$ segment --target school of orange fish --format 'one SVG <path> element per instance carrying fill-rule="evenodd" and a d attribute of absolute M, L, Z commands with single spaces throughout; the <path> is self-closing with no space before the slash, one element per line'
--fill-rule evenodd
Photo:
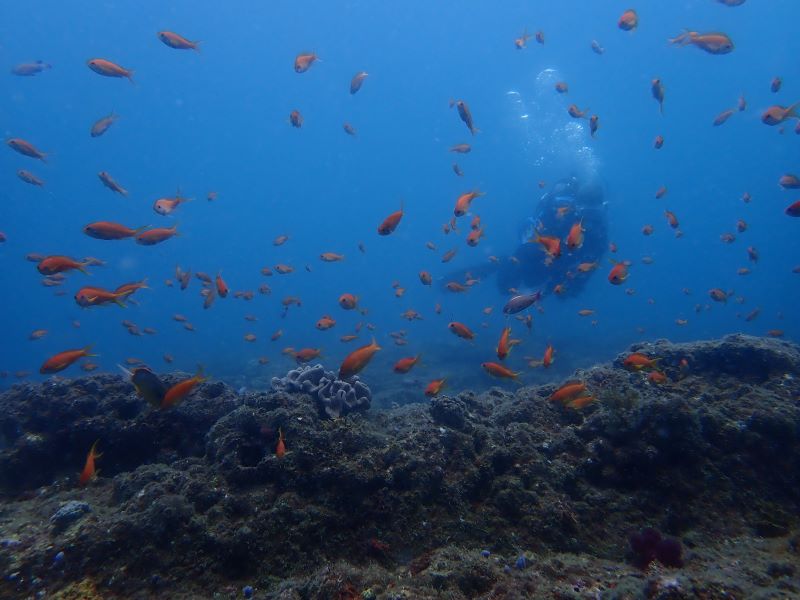
<path fill-rule="evenodd" d="M 502 310 L 507 319 L 494 349 L 497 359 L 480 364 L 490 376 L 518 381 L 520 374 L 502 364 L 519 340 L 511 337 L 510 317 L 514 316 L 530 329 L 532 318 L 529 311 L 539 309 L 542 293 L 561 294 L 567 281 L 550 290 L 525 295 L 511 288 L 512 297 Z M 166 243 L 178 234 L 177 226 L 132 228 L 116 222 L 98 221 L 84 225 L 83 234 L 99 240 L 133 240 L 142 247 Z M 44 256 L 30 253 L 26 258 L 35 263 L 46 287 L 62 286 L 68 272 L 83 272 L 104 262 L 92 257 L 79 259 L 64 255 Z M 79 289 L 73 298 L 84 309 L 113 304 L 124 306 L 136 303 L 134 295 L 148 285 L 147 280 L 125 283 L 111 290 L 87 285 Z M 467 216 L 466 245 L 476 247 L 486 234 L 479 216 L 471 214 L 472 203 L 485 192 L 473 189 L 458 196 L 449 220 L 443 225 L 443 233 L 457 235 L 461 230 L 459 219 Z M 685 31 L 667 41 L 675 47 L 689 46 L 715 56 L 734 52 L 734 43 L 725 33 Z M 200 281 L 203 306 L 208 309 L 218 300 L 230 296 L 248 301 L 256 295 L 253 290 L 231 291 L 221 274 L 195 273 L 194 277 Z M 346 379 L 362 371 L 381 348 L 373 337 L 372 342 L 349 353 L 339 367 L 339 378 Z M 572 409 L 583 408 L 594 399 L 583 382 L 571 381 L 559 388 L 550 399 Z M 784 128 L 791 123 L 800 135 L 800 102 L 787 106 L 776 104 L 763 111 L 762 124 Z M 66 350 L 46 359 L 39 370 L 43 375 L 61 372 L 80 360 L 92 356 L 90 347 Z M 626 359 L 624 367 L 649 372 L 648 380 L 656 385 L 669 380 L 657 365 L 657 359 L 634 353 Z M 89 69 L 101 77 L 133 79 L 133 71 L 102 57 L 86 61 Z M 528 243 L 540 245 L 544 262 L 552 264 L 562 255 L 562 240 L 539 230 Z M 206 378 L 200 373 L 168 389 L 161 408 L 174 407 Z M 17 154 L 46 163 L 46 153 L 29 141 L 17 136 L 5 142 Z M 197 43 L 171 31 L 160 31 L 156 37 L 170 49 L 181 51 L 200 49 Z M 377 225 L 375 235 L 390 236 L 402 225 L 404 210 L 402 204 Z M 153 210 L 161 216 L 174 214 L 188 199 L 178 194 L 155 200 Z M 451 100 L 450 105 L 472 135 L 480 134 L 467 101 Z M 571 118 L 587 120 L 590 137 L 598 135 L 602 118 L 571 104 L 567 110 Z M 323 68 L 316 53 L 299 53 L 294 60 L 293 69 L 299 76 L 311 69 Z M 579 253 L 585 232 L 581 222 L 574 222 L 563 244 L 569 253 Z M 621 285 L 629 279 L 629 260 L 614 261 L 606 279 L 612 285 Z M 322 356 L 321 348 L 287 348 L 283 352 L 302 364 Z M 51 66 L 41 61 L 17 65 L 11 73 L 29 77 L 44 73 Z M 89 130 L 92 137 L 107 135 L 119 116 L 113 113 L 98 119 Z M 179 267 L 165 285 L 186 290 L 192 280 L 192 271 Z M 624 31 L 636 30 L 640 21 L 636 11 L 629 8 L 618 18 L 617 27 Z M 664 83 L 655 77 L 649 89 L 661 112 L 668 96 Z M 747 110 L 745 98 L 741 96 L 736 107 L 722 111 L 712 122 L 714 127 L 724 125 L 736 112 Z M 112 193 L 127 195 L 127 190 L 107 171 L 99 171 L 98 178 Z M 337 301 L 342 310 L 355 310 L 367 315 L 357 296 L 345 292 Z M 530 36 L 526 31 L 513 41 L 513 48 L 522 52 L 531 39 L 544 45 L 545 36 L 541 30 Z M 526 357 L 530 366 L 547 368 L 553 363 L 555 350 L 549 342 L 541 359 Z M 472 341 L 476 334 L 465 324 L 454 320 L 446 326 L 455 336 Z M 399 374 L 409 373 L 420 360 L 420 354 L 398 360 L 392 369 Z M 468 275 L 465 281 L 447 281 L 444 287 L 453 293 L 463 292 L 479 282 Z M 262 268 L 261 276 L 290 275 L 295 268 L 285 263 Z M 16 175 L 27 184 L 44 187 L 45 181 L 29 169 L 19 168 Z M 100 457 L 93 445 L 80 481 L 83 485 L 94 475 L 94 460 Z M 360 70 L 349 83 L 349 94 L 358 94 L 370 75 Z M 448 379 L 444 376 L 431 381 L 422 392 L 429 397 L 439 394 Z M 800 189 L 800 177 L 787 173 L 777 182 L 785 190 Z M 141 329 L 127 318 L 122 323 L 132 335 L 156 334 L 152 328 Z M 315 324 L 323 332 L 336 326 L 336 318 L 326 313 Z M 713 287 L 707 294 L 714 302 L 726 302 L 732 293 Z M 666 209 L 663 215 L 677 236 L 681 235 L 678 216 Z M 598 262 L 584 262 L 566 279 L 598 269 Z M 303 115 L 294 109 L 287 118 L 292 128 L 303 128 Z M 418 275 L 421 286 L 433 286 L 434 274 L 423 269 Z M 344 255 L 326 251 L 318 257 L 322 262 L 344 261 Z M 284 315 L 302 299 L 289 295 L 282 300 Z M 800 217 L 800 199 L 784 209 L 787 216 Z M 470 153 L 471 145 L 462 142 L 449 148 L 455 154 Z M 404 331 L 389 334 L 399 347 L 409 342 Z M 354 332 L 340 337 L 346 343 L 356 340 L 363 323 L 357 325 Z M 409 309 L 400 315 L 411 322 L 422 318 L 415 310 Z M 568 94 L 568 82 L 558 81 L 553 93 Z M 173 318 L 191 331 L 194 327 L 183 315 L 175 314 Z M 49 332 L 41 328 L 30 333 L 30 340 L 42 339 Z M 604 48 L 594 39 L 589 46 L 594 53 L 603 54 Z M 349 123 L 343 123 L 344 133 L 355 137 L 356 129 Z M 282 235 L 273 240 L 275 247 L 287 243 L 290 236 Z M 441 263 L 448 263 L 456 253 L 451 249 L 441 257 Z M 745 0 L 717 0 L 731 7 L 743 4 Z M 776 94 L 782 86 L 778 76 L 769 85 Z M 398 281 L 394 285 L 394 296 L 401 297 L 405 291 Z M 750 261 L 759 260 L 757 248 L 748 247 Z M 666 141 L 661 134 L 652 143 L 659 150 Z M 88 372 L 98 367 L 93 362 L 84 362 L 81 367 Z M 285 451 L 282 433 L 276 453 L 281 457 Z M 654 193 L 658 200 L 668 193 L 664 185 Z M 749 228 L 745 220 L 737 221 L 739 234 Z M 651 235 L 654 227 L 649 223 L 642 228 L 643 235 Z M 263 283 L 258 291 L 268 296 L 272 289 Z M 246 342 L 256 342 L 256 336 L 250 332 L 243 337 Z M 721 240 L 729 244 L 736 236 L 724 233 Z M 592 317 L 592 309 L 582 309 L 578 315 Z M 208 192 L 207 201 L 217 201 L 217 192 Z M 456 162 L 452 169 L 458 177 L 464 174 Z M 276 342 L 282 335 L 280 328 L 270 338 Z M 781 330 L 770 330 L 769 335 L 781 336 Z M 757 318 L 757 308 L 745 320 Z M 437 250 L 434 242 L 427 242 L 428 249 Z M 611 242 L 609 252 L 616 253 L 616 245 Z M 256 321 L 255 315 L 246 315 L 247 321 Z M 173 357 L 165 354 L 164 360 L 171 364 Z M 484 314 L 490 314 L 493 307 L 485 307 Z M 749 202 L 749 194 L 745 193 L 741 200 Z M 260 357 L 259 362 L 266 365 L 268 358 Z M 366 323 L 368 330 L 376 329 L 372 323 Z M 749 269 L 741 268 L 739 273 L 744 276 Z M 0 232 L 0 241 L 5 241 L 6 235 Z"/>

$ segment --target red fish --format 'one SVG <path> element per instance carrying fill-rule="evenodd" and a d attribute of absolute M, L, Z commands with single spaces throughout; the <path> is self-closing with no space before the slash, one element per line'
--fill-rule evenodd
<path fill-rule="evenodd" d="M 216 290 L 219 297 L 223 298 L 227 297 L 228 293 L 229 293 L 229 289 L 226 283 L 222 277 L 219 271 L 215 279 Z"/>
<path fill-rule="evenodd" d="M 91 287 L 87 286 L 82 288 L 77 291 L 74 297 L 77 304 L 83 308 L 105 305 L 105 304 L 114 303 L 122 307 L 125 306 L 122 300 L 132 294 L 133 290 L 115 291 L 111 291 L 96 287 Z"/>
<path fill-rule="evenodd" d="M 547 255 L 552 258 L 558 258 L 561 254 L 561 242 L 560 238 L 553 236 L 542 236 L 537 233 L 534 238 L 528 241 L 540 244 Z"/>
<path fill-rule="evenodd" d="M 584 230 L 582 227 L 582 220 L 573 224 L 570 229 L 566 242 L 567 246 L 571 251 L 579 248 L 583 245 L 584 237 Z"/>
<path fill-rule="evenodd" d="M 119 78 L 125 77 L 133 84 L 133 70 L 127 69 L 106 59 L 96 58 L 87 61 L 87 66 L 93 71 L 103 76 Z"/>
<path fill-rule="evenodd" d="M 485 362 L 480 365 L 491 375 L 500 378 L 509 378 L 517 381 L 520 374 L 519 372 L 515 372 L 500 364 L 493 362 Z"/>
<path fill-rule="evenodd" d="M 656 369 L 657 363 L 660 359 L 651 359 L 642 353 L 634 352 L 625 358 L 622 366 L 629 370 L 634 370 L 634 371 L 646 369 Z"/>

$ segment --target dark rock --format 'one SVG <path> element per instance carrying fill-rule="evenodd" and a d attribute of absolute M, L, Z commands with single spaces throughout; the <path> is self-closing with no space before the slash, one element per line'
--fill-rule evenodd
<path fill-rule="evenodd" d="M 62 504 L 59 508 L 50 518 L 50 522 L 53 526 L 54 530 L 59 531 L 64 529 L 74 522 L 80 519 L 86 514 L 91 512 L 91 508 L 88 503 L 79 501 L 72 500 Z"/>

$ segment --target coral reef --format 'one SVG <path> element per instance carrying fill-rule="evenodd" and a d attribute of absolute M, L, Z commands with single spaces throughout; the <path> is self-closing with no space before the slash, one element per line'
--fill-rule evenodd
<path fill-rule="evenodd" d="M 238 598 L 249 585 L 256 599 L 416 598 L 697 598 L 791 597 L 800 594 L 796 565 L 800 551 L 800 380 L 800 350 L 782 341 L 735 336 L 719 341 L 676 344 L 660 341 L 635 349 L 657 357 L 668 381 L 657 386 L 644 373 L 621 369 L 622 360 L 574 373 L 598 399 L 579 411 L 547 399 L 562 382 L 514 391 L 463 392 L 393 409 L 349 412 L 333 420 L 316 394 L 280 383 L 274 391 L 238 395 L 220 383 L 205 383 L 174 411 L 154 411 L 139 401 L 121 378 L 105 375 L 39 385 L 18 385 L 0 397 L 0 491 L 1 495 L 0 597 L 29 598 L 42 591 L 67 595 L 84 584 L 107 598 Z M 102 451 L 100 479 L 81 489 L 75 481 L 87 449 L 96 438 Z M 47 520 L 70 501 L 86 502 L 92 508 L 58 530 Z M 309 380 L 313 390 L 328 376 L 319 368 Z M 284 433 L 287 454 L 276 456 L 279 429 Z M 629 547 L 630 536 L 649 528 L 659 533 L 646 535 Z M 720 353 L 738 357 L 738 368 Z"/>
<path fill-rule="evenodd" d="M 316 402 L 321 413 L 331 418 L 337 418 L 355 411 L 366 411 L 370 406 L 372 395 L 369 388 L 355 376 L 346 381 L 339 379 L 333 371 L 326 371 L 322 365 L 302 365 L 295 369 L 289 371 L 285 377 L 272 379 L 272 389 L 292 393 L 305 393 L 312 397 Z"/>

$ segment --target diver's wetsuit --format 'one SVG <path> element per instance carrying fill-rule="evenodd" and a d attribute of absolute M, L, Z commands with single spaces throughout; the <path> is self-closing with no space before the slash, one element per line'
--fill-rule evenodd
<path fill-rule="evenodd" d="M 596 183 L 581 184 L 577 178 L 571 177 L 557 182 L 539 200 L 532 216 L 527 218 L 520 226 L 517 237 L 519 244 L 511 256 L 500 257 L 498 261 L 469 269 L 469 274 L 482 279 L 496 273 L 498 289 L 505 296 L 512 287 L 521 292 L 540 290 L 545 293 L 552 293 L 556 285 L 563 284 L 562 297 L 578 293 L 592 275 L 591 271 L 583 273 L 577 270 L 580 263 L 599 263 L 608 246 L 607 214 L 602 187 Z M 533 241 L 537 233 L 541 235 L 556 236 L 561 239 L 561 257 L 550 260 L 540 244 Z M 583 245 L 573 251 L 566 247 L 566 239 L 573 224 L 581 220 L 584 231 Z"/>
<path fill-rule="evenodd" d="M 520 244 L 513 254 L 514 260 L 502 259 L 497 270 L 497 285 L 504 294 L 511 288 L 527 289 L 540 289 L 545 292 L 552 292 L 556 285 L 563 284 L 563 294 L 571 295 L 579 291 L 591 275 L 591 271 L 586 273 L 578 271 L 578 264 L 599 262 L 608 247 L 607 214 L 602 188 L 598 183 L 581 184 L 577 178 L 572 177 L 557 182 L 539 201 L 532 216 L 525 220 L 519 230 L 518 237 Z M 561 238 L 561 257 L 549 260 L 541 245 L 533 241 L 537 234 Z M 584 232 L 583 245 L 573 251 L 566 247 L 566 239 L 573 224 L 582 221 Z"/>

